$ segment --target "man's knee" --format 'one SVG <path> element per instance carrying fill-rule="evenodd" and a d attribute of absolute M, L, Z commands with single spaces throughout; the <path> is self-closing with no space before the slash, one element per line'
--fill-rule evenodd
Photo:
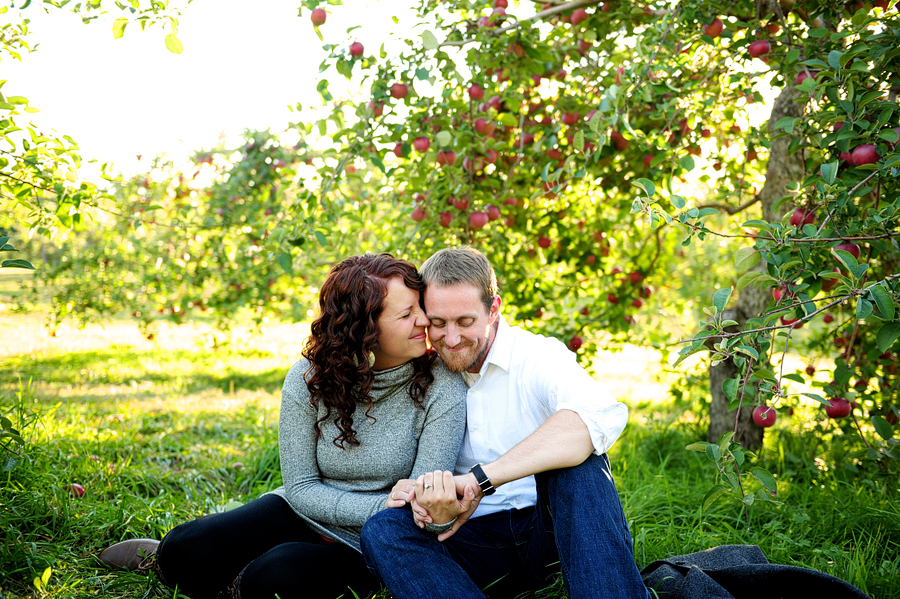
<path fill-rule="evenodd" d="M 393 548 L 396 544 L 396 539 L 409 533 L 411 529 L 416 529 L 412 515 L 409 511 L 395 508 L 383 509 L 371 517 L 363 526 L 360 540 L 364 555 L 379 551 L 383 548 Z"/>

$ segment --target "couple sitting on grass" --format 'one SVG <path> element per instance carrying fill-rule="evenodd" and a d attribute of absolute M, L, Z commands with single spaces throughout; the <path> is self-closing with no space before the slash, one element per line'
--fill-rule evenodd
<path fill-rule="evenodd" d="M 442 249 L 424 263 L 419 274 L 412 264 L 385 254 L 350 257 L 334 267 L 320 291 L 319 310 L 301 359 L 289 372 L 284 383 L 279 435 L 283 487 L 232 511 L 203 517 L 174 528 L 160 541 L 139 538 L 114 544 L 99 556 L 108 566 L 126 569 L 154 569 L 162 581 L 193 598 L 240 597 L 244 599 L 364 597 L 384 585 L 394 598 L 509 597 L 545 586 L 560 567 L 569 598 L 649 597 L 632 556 L 631 537 L 605 454 L 626 425 L 627 409 L 581 368 L 563 343 L 509 326 L 501 315 L 496 276 L 486 257 L 471 248 Z"/>

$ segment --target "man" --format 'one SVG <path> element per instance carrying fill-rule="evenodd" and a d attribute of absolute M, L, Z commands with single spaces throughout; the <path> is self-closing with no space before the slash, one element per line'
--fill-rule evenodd
<path fill-rule="evenodd" d="M 467 386 L 467 428 L 454 475 L 438 472 L 427 475 L 391 495 L 393 499 L 410 501 L 414 511 L 385 509 L 368 521 L 362 532 L 363 555 L 396 599 L 448 597 L 484 597 L 483 588 L 492 597 L 509 597 L 547 584 L 547 578 L 560 569 L 570 598 L 649 597 L 632 557 L 631 539 L 605 454 L 624 429 L 628 408 L 615 400 L 579 366 L 562 343 L 509 326 L 501 316 L 496 277 L 486 257 L 471 248 L 448 248 L 435 253 L 420 269 L 427 286 L 424 298 L 431 342 L 449 368 L 462 373 Z"/>

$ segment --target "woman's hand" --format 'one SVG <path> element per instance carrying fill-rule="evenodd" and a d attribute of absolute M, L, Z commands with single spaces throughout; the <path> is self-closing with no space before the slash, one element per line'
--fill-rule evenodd
<path fill-rule="evenodd" d="M 385 504 L 385 508 L 395 508 L 404 507 L 413 497 L 416 481 L 411 479 L 400 479 L 393 487 Z"/>
<path fill-rule="evenodd" d="M 437 471 L 419 476 L 415 485 L 415 502 L 425 510 L 432 523 L 441 524 L 451 521 L 460 514 L 460 502 L 458 498 L 453 473 L 448 471 Z M 421 512 L 415 515 L 420 526 L 424 526 Z M 429 521 L 428 517 L 423 521 Z"/>

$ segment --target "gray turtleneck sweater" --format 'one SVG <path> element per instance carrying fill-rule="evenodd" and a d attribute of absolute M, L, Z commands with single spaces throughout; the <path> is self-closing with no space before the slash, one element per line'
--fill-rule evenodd
<path fill-rule="evenodd" d="M 291 368 L 284 382 L 279 427 L 279 441 L 283 486 L 272 492 L 286 499 L 296 513 L 315 530 L 326 537 L 360 550 L 359 533 L 367 519 L 382 509 L 395 482 L 436 470 L 453 470 L 465 428 L 467 389 L 459 374 L 450 373 L 438 359 L 433 371 L 435 379 L 422 402 L 424 409 L 416 408 L 407 392 L 413 371 L 411 363 L 376 373 L 372 396 L 374 404 L 369 414 L 374 420 L 365 416 L 366 405 L 360 405 L 353 415 L 353 427 L 360 445 L 338 448 L 332 441 L 339 433 L 333 418 L 320 424 L 322 434 L 317 440 L 313 424 L 326 413 L 322 405 L 316 409 L 311 405 L 305 375 L 310 363 L 303 358 Z"/>

